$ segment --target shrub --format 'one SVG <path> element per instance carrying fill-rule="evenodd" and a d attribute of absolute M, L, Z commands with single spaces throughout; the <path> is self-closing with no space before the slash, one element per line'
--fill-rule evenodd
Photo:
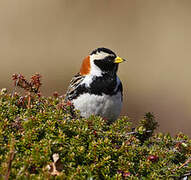
<path fill-rule="evenodd" d="M 132 126 L 128 117 L 122 117 L 111 124 L 107 124 L 107 120 L 96 116 L 92 116 L 87 119 L 80 117 L 79 112 L 75 112 L 71 103 L 64 103 L 63 96 L 59 96 L 57 92 L 51 97 L 44 97 L 39 94 L 40 78 L 36 81 L 39 85 L 29 82 L 22 76 L 22 82 L 19 82 L 18 77 L 14 76 L 14 80 L 18 85 L 26 90 L 25 95 L 20 95 L 15 92 L 11 94 L 6 91 L 6 89 L 2 89 L 0 93 L 0 172 L 0 178 L 11 179 L 128 179 L 174 179 L 182 177 L 191 172 L 191 140 L 185 135 L 180 133 L 173 137 L 168 134 L 157 133 L 153 133 L 158 125 L 152 113 L 147 113 L 136 128 L 132 130 Z"/>

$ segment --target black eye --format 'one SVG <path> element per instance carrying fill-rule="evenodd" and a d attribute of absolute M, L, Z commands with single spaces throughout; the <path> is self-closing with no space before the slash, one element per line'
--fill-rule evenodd
<path fill-rule="evenodd" d="M 103 59 L 103 60 L 107 62 L 114 62 L 115 58 L 114 56 L 108 56 Z"/>

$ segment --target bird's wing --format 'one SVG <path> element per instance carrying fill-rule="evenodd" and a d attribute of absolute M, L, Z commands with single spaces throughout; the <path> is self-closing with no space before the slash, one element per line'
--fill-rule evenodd
<path fill-rule="evenodd" d="M 85 76 L 80 75 L 80 73 L 79 73 L 75 75 L 70 82 L 69 86 L 66 93 L 65 99 L 66 103 L 67 101 L 71 101 L 75 95 L 76 91 L 76 90 L 82 81 L 84 80 Z"/>

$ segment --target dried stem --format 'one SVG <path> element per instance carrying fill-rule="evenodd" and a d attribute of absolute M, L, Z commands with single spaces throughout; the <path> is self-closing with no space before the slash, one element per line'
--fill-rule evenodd
<path fill-rule="evenodd" d="M 177 168 L 180 169 L 186 165 L 190 162 L 191 162 L 191 157 L 186 161 L 182 164 L 182 165 Z"/>
<path fill-rule="evenodd" d="M 14 158 L 15 152 L 15 147 L 14 149 L 15 141 L 13 137 L 12 141 L 12 145 L 10 151 L 8 160 L 7 165 L 7 171 L 4 179 L 7 180 L 9 179 L 11 171 L 12 163 L 12 162 Z"/>
<path fill-rule="evenodd" d="M 28 98 L 28 103 L 27 108 L 30 109 L 31 105 L 31 95 L 29 91 Z"/>

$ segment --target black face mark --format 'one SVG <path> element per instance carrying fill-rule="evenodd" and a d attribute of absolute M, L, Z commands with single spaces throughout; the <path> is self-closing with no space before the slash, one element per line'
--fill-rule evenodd
<path fill-rule="evenodd" d="M 118 64 L 114 63 L 114 61 L 116 57 L 117 56 L 108 56 L 103 59 L 101 60 L 94 60 L 95 65 L 97 65 L 102 71 L 107 73 L 108 72 L 112 73 L 116 73 L 118 69 Z"/>
<path fill-rule="evenodd" d="M 98 48 L 93 51 L 92 52 L 90 55 L 96 54 L 100 52 L 102 52 L 112 55 L 116 57 L 116 54 L 112 51 L 109 49 L 102 47 L 103 48 Z"/>
<path fill-rule="evenodd" d="M 121 92 L 121 96 L 123 94 L 123 90 L 122 83 L 120 82 L 121 83 L 117 86 L 117 79 L 116 73 L 114 76 L 109 74 L 105 74 L 101 77 L 94 77 L 93 81 L 90 85 L 90 87 L 88 87 L 84 84 L 82 84 L 76 88 L 76 89 L 68 94 L 67 100 L 71 100 L 70 101 L 77 98 L 80 95 L 86 93 L 93 94 L 101 96 L 103 95 L 103 93 L 107 95 L 112 95 L 110 96 L 117 94 L 119 92 Z"/>

